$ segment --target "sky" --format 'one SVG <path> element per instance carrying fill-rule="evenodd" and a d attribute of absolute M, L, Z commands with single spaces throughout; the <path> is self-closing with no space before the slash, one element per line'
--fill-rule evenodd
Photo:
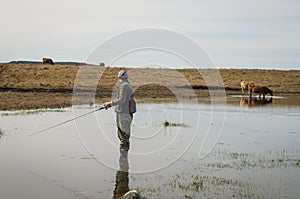
<path fill-rule="evenodd" d="M 112 36 L 128 31 L 141 28 L 153 27 L 178 31 L 200 44 L 218 67 L 235 68 L 263 68 L 300 69 L 300 0 L 243 0 L 189 0 L 174 0 L 170 1 L 156 0 L 112 0 L 108 1 L 98 0 L 0 0 L 0 23 L 1 27 L 0 36 L 0 62 L 4 62 L 16 60 L 35 60 L 39 61 L 44 57 L 50 57 L 57 61 L 84 61 L 97 46 Z M 134 62 L 125 64 L 136 64 Z"/>

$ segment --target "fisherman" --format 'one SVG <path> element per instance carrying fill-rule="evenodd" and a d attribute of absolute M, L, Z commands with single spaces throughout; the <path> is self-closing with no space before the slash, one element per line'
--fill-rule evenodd
<path fill-rule="evenodd" d="M 120 153 L 121 157 L 123 157 L 127 158 L 128 153 L 130 146 L 130 128 L 133 117 L 133 113 L 136 112 L 136 106 L 135 102 L 133 98 L 133 89 L 128 81 L 128 74 L 125 70 L 121 70 L 118 74 L 119 83 L 116 98 L 109 102 L 105 102 L 103 106 L 107 109 L 115 105 L 116 119 L 118 137 L 120 141 Z"/>

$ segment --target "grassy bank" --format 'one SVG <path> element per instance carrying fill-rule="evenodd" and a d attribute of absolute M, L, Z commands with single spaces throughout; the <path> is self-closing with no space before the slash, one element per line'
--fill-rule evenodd
<path fill-rule="evenodd" d="M 72 106 L 72 97 L 73 89 L 79 67 L 76 65 L 57 65 L 27 64 L 0 64 L 0 110 L 46 108 L 63 107 Z M 135 96 L 138 101 L 153 101 L 155 102 L 176 100 L 177 95 L 172 88 L 181 89 L 177 92 L 188 99 L 194 97 L 198 98 L 209 97 L 208 86 L 197 70 L 193 69 L 182 69 L 178 70 L 162 69 L 127 69 L 135 74 L 135 78 L 132 83 L 137 85 L 135 92 Z M 289 71 L 271 70 L 245 69 L 220 69 L 219 71 L 227 94 L 241 94 L 239 82 L 245 80 L 263 84 L 273 90 L 275 95 L 288 95 L 300 93 L 300 70 Z M 121 68 L 106 67 L 108 68 L 102 68 L 102 74 L 97 87 L 95 102 L 100 103 L 110 98 L 117 83 L 116 74 Z M 193 89 L 194 95 L 192 96 L 188 94 L 185 96 L 185 92 Z M 213 70 L 202 70 L 203 74 L 210 74 Z M 182 76 L 183 81 L 178 81 L 178 76 Z M 217 90 L 222 88 L 213 88 Z M 94 103 L 93 100 L 88 103 Z M 137 78 L 140 82 L 136 82 Z"/>

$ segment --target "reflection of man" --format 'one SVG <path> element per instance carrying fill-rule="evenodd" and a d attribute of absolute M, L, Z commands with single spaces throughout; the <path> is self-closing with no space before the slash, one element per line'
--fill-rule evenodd
<path fill-rule="evenodd" d="M 118 130 L 118 135 L 120 142 L 120 153 L 123 157 L 127 157 L 128 152 L 130 145 L 130 140 L 129 142 L 130 134 L 130 126 L 133 118 L 133 114 L 135 111 L 135 103 L 133 99 L 133 90 L 131 86 L 128 81 L 128 75 L 126 71 L 125 70 L 121 70 L 118 74 L 119 81 L 119 85 L 118 89 L 117 96 L 116 98 L 109 102 L 104 103 L 104 106 L 106 109 L 112 106 L 115 106 L 116 117 L 116 121 Z"/>
<path fill-rule="evenodd" d="M 114 194 L 113 198 L 115 199 L 119 199 L 121 197 L 126 193 L 129 191 L 129 183 L 128 170 L 129 168 L 128 159 L 121 156 L 119 160 L 119 164 L 120 168 L 117 172 L 116 174 L 115 185 Z"/>

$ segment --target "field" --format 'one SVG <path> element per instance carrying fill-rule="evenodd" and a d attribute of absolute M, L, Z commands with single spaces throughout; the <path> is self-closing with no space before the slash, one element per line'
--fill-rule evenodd
<path fill-rule="evenodd" d="M 0 95 L 1 99 L 0 104 L 0 110 L 7 110 L 26 109 L 68 107 L 72 105 L 72 94 L 78 71 L 80 67 L 76 65 L 57 65 L 27 64 L 0 64 Z M 135 88 L 135 97 L 139 102 L 150 101 L 156 102 L 167 101 L 177 101 L 176 96 L 170 87 L 176 87 L 180 88 L 182 92 L 193 89 L 195 96 L 198 100 L 209 99 L 210 94 L 208 88 L 210 88 L 196 69 L 181 69 L 177 70 L 165 69 L 133 69 L 126 69 L 130 72 L 131 70 L 138 71 L 134 77 L 147 83 Z M 232 94 L 241 94 L 239 82 L 245 80 L 260 83 L 268 87 L 274 91 L 274 95 L 289 95 L 300 94 L 300 70 L 270 70 L 248 69 L 219 69 L 227 95 Z M 117 83 L 116 73 L 122 68 L 112 67 L 106 67 L 101 69 L 103 72 L 97 87 L 95 100 L 90 100 L 89 103 L 101 103 L 111 98 L 114 89 Z M 203 69 L 200 74 L 206 74 L 215 73 L 217 70 L 209 69 Z M 182 79 L 188 81 L 177 81 L 178 74 L 182 75 Z M 213 87 L 212 89 L 217 91 L 222 89 L 222 87 Z M 164 80 L 156 83 L 157 79 Z M 187 99 L 192 96 L 185 96 Z"/>
<path fill-rule="evenodd" d="M 129 190 L 137 190 L 141 197 L 150 198 L 299 198 L 300 160 L 299 106 L 300 98 L 300 70 L 292 71 L 238 69 L 203 70 L 187 69 L 176 70 L 164 69 L 135 68 L 127 69 L 135 90 L 134 96 L 138 102 L 138 110 L 134 117 L 129 155 L 126 160 L 120 158 L 115 122 L 115 115 L 113 109 L 94 112 L 78 119 L 73 123 L 64 123 L 72 118 L 95 110 L 92 104 L 102 103 L 112 97 L 117 81 L 116 75 L 121 68 L 88 66 L 86 71 L 75 65 L 1 64 L 0 65 L 0 119 L 1 165 L 0 191 L 3 198 L 95 198 L 117 198 Z M 263 84 L 274 91 L 274 98 L 266 97 L 266 102 L 252 97 L 252 103 L 246 95 L 242 95 L 239 82 L 245 80 Z M 215 103 L 211 106 L 210 97 L 215 94 L 222 97 L 225 92 L 227 103 Z M 85 106 L 74 106 L 74 96 L 78 96 L 84 102 Z M 179 99 L 184 99 L 190 103 L 175 103 Z M 217 83 L 206 81 L 211 76 Z M 42 128 L 48 130 L 41 133 Z"/>

